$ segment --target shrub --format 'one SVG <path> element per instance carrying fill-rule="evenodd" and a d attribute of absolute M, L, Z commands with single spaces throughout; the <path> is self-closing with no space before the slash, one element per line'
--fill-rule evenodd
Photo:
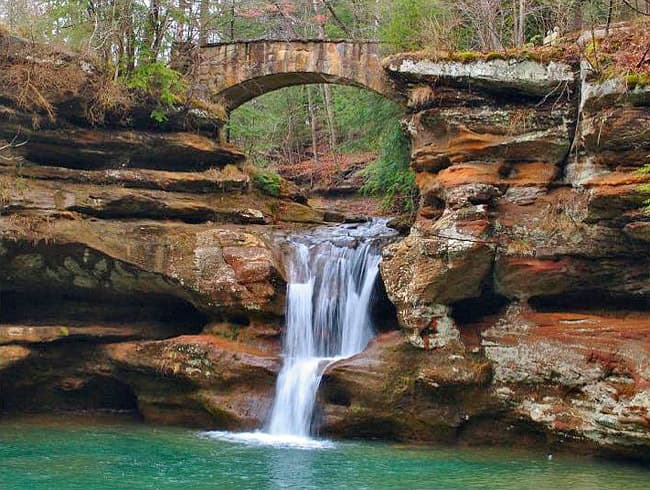
<path fill-rule="evenodd" d="M 160 124 L 167 120 L 166 112 L 184 100 L 187 89 L 187 84 L 180 73 L 170 68 L 162 62 L 154 62 L 138 66 L 128 77 L 126 82 L 128 88 L 135 90 L 152 99 L 156 105 L 154 109 L 151 113 L 151 118 Z"/>
<path fill-rule="evenodd" d="M 126 120 L 133 104 L 133 96 L 120 80 L 117 81 L 105 74 L 100 74 L 96 81 L 88 86 L 86 91 L 88 100 L 85 112 L 85 118 L 91 125 L 98 125 L 102 124 L 106 121 L 107 115 L 119 120 Z"/>

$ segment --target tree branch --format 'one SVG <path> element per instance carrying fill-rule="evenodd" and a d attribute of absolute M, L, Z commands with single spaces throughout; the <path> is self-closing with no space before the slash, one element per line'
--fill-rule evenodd
<path fill-rule="evenodd" d="M 20 134 L 16 134 L 10 142 L 4 146 L 0 146 L 0 152 L 11 149 L 19 148 L 27 144 L 28 140 L 23 141 L 19 143 L 16 143 Z M 6 161 L 11 161 L 15 159 L 15 157 L 7 157 L 0 154 L 0 158 Z"/>
<path fill-rule="evenodd" d="M 321 0 L 325 6 L 332 16 L 337 25 L 343 30 L 350 39 L 354 38 L 353 34 L 336 13 L 334 9 L 329 0 Z"/>
<path fill-rule="evenodd" d="M 637 13 L 642 14 L 640 15 L 650 16 L 650 10 L 648 10 L 648 7 L 650 7 L 650 1 L 648 0 L 644 0 L 646 5 L 646 10 L 644 11 L 637 7 L 639 6 L 634 5 L 628 0 L 622 0 L 625 5 L 632 10 Z"/>

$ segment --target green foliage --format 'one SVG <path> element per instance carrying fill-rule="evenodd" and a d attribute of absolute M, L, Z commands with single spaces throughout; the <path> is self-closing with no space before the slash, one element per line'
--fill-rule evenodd
<path fill-rule="evenodd" d="M 410 143 L 400 129 L 399 120 L 403 110 L 399 105 L 373 92 L 353 87 L 331 86 L 332 107 L 338 140 L 337 152 L 378 152 L 382 157 L 368 169 L 368 181 L 364 188 L 364 193 L 382 197 L 386 208 L 412 211 L 415 207 L 414 177 L 409 167 Z M 306 93 L 307 87 L 291 87 L 262 96 L 242 106 L 232 113 L 229 125 L 231 140 L 243 147 L 249 158 L 258 168 L 268 165 L 270 159 L 277 158 L 288 164 L 291 152 L 299 154 L 311 145 Z M 279 194 L 279 178 L 273 174 L 256 169 L 252 177 L 254 186 L 272 197 Z M 326 128 L 324 101 L 318 88 L 311 87 L 313 102 L 318 107 L 319 127 Z"/>
<path fill-rule="evenodd" d="M 352 87 L 340 87 L 334 86 L 332 90 L 336 129 L 341 141 L 339 149 L 344 152 L 349 151 L 375 151 L 391 123 L 398 120 L 402 110 L 399 105 L 373 92 Z"/>
<path fill-rule="evenodd" d="M 448 0 L 399 0 L 386 3 L 378 30 L 379 37 L 381 41 L 391 46 L 394 51 L 407 51 L 426 50 L 431 52 L 472 50 L 476 48 L 475 42 L 476 32 L 475 26 L 462 20 L 461 9 L 455 2 Z"/>
<path fill-rule="evenodd" d="M 386 209 L 409 212 L 414 212 L 417 208 L 417 190 L 414 173 L 410 167 L 411 144 L 407 136 L 402 129 L 399 121 L 395 120 L 390 126 L 381 142 L 381 154 L 377 161 L 367 168 L 366 173 L 367 180 L 361 191 L 369 195 L 383 196 L 383 207 Z"/>
<path fill-rule="evenodd" d="M 429 39 L 432 22 L 435 18 L 445 16 L 446 10 L 441 0 L 396 0 L 389 3 L 388 11 L 384 15 L 384 24 L 380 26 L 379 34 L 381 41 L 390 45 L 400 51 L 415 50 L 427 47 Z"/>
<path fill-rule="evenodd" d="M 138 92 L 154 101 L 156 106 L 151 113 L 151 118 L 160 123 L 165 122 L 167 118 L 166 112 L 175 105 L 182 102 L 185 96 L 187 90 L 187 86 L 181 74 L 165 65 L 163 62 L 155 62 L 141 65 L 140 65 L 129 75 L 126 81 L 127 87 Z"/>
<path fill-rule="evenodd" d="M 305 145 L 309 137 L 309 129 L 304 122 L 307 117 L 305 87 L 291 87 L 266 94 L 255 99 L 232 112 L 227 129 L 230 135 L 230 140 L 240 146 L 255 165 L 262 166 L 268 164 L 269 155 L 280 155 L 284 159 L 288 159 L 288 154 Z"/>
<path fill-rule="evenodd" d="M 252 176 L 252 180 L 254 187 L 264 194 L 274 197 L 280 197 L 281 193 L 281 177 L 276 173 L 268 170 L 256 169 Z"/>

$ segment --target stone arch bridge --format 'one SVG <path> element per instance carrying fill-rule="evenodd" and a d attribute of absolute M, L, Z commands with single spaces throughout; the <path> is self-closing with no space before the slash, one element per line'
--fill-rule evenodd
<path fill-rule="evenodd" d="M 283 41 L 261 40 L 255 41 L 212 44 L 201 47 L 198 72 L 199 82 L 209 99 L 220 102 L 230 111 L 260 95 L 285 87 L 304 84 L 329 83 L 363 87 L 397 101 L 400 97 L 382 66 L 378 42 L 364 42 L 305 40 Z"/>

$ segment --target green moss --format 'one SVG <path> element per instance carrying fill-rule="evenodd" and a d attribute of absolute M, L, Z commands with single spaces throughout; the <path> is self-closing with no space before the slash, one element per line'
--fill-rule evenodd
<path fill-rule="evenodd" d="M 454 59 L 458 61 L 463 63 L 467 63 L 475 61 L 481 58 L 480 53 L 469 51 L 461 51 L 454 54 Z"/>
<path fill-rule="evenodd" d="M 528 44 L 523 48 L 512 48 L 499 51 L 482 52 L 474 51 L 463 51 L 451 52 L 428 50 L 424 50 L 417 53 L 409 53 L 409 57 L 415 56 L 421 59 L 443 62 L 452 62 L 469 63 L 479 61 L 510 60 L 527 61 L 532 61 L 544 63 L 554 60 L 568 62 L 572 61 L 565 47 L 559 46 L 550 46 L 538 47 L 534 45 Z"/>
<path fill-rule="evenodd" d="M 647 163 L 639 169 L 638 170 L 639 173 L 646 174 L 650 174 L 650 163 Z"/>
<path fill-rule="evenodd" d="M 650 195 L 650 184 L 642 184 L 637 187 L 638 192 L 645 195 Z M 645 199 L 643 202 L 643 210 L 644 214 L 650 214 L 650 199 Z M 639 169 L 638 172 L 644 174 L 650 174 L 650 163 L 647 163 Z"/>
<path fill-rule="evenodd" d="M 650 86 L 650 76 L 646 73 L 631 73 L 626 76 L 626 83 L 629 89 L 633 89 L 637 87 L 645 87 Z"/>
<path fill-rule="evenodd" d="M 222 338 L 232 341 L 236 341 L 239 339 L 241 328 L 239 325 L 234 324 L 230 324 L 225 328 L 214 332 L 210 332 L 211 335 Z"/>
<path fill-rule="evenodd" d="M 269 171 L 259 170 L 252 176 L 252 180 L 254 187 L 264 194 L 274 197 L 280 197 L 281 193 L 281 177 L 276 173 Z"/>
<path fill-rule="evenodd" d="M 503 59 L 505 59 L 505 57 L 504 53 L 500 52 L 489 52 L 485 54 L 485 60 L 488 61 Z"/>
<path fill-rule="evenodd" d="M 545 62 L 545 57 L 544 53 L 540 52 L 532 51 L 525 49 L 515 53 L 515 58 L 519 60 L 532 61 L 538 62 L 542 63 Z M 552 54 L 548 54 L 549 57 L 552 57 Z"/>

